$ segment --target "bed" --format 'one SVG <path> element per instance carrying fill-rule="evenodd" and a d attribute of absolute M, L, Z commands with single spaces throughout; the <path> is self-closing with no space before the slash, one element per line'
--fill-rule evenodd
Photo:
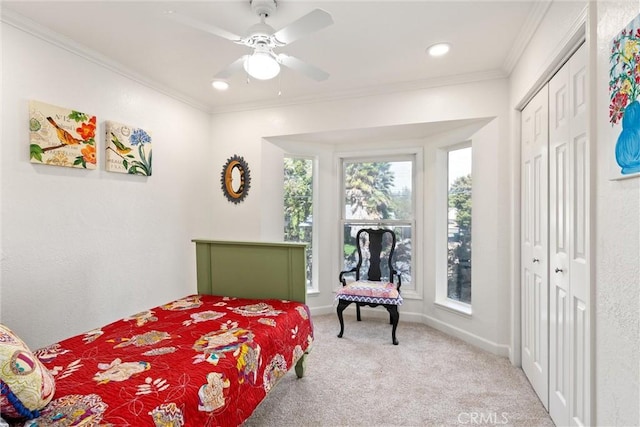
<path fill-rule="evenodd" d="M 33 419 L 14 423 L 19 426 L 129 426 L 133 427 L 152 426 L 233 426 L 242 424 L 286 372 L 294 368 L 298 377 L 303 377 L 305 359 L 313 340 L 313 328 L 308 308 L 305 303 L 306 290 L 304 244 L 194 240 L 196 248 L 197 292 L 35 351 L 35 355 L 55 380 L 55 393 L 46 407 L 32 413 Z"/>

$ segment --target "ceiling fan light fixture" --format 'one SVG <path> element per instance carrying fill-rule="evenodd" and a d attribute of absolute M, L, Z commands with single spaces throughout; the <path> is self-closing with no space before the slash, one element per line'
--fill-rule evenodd
<path fill-rule="evenodd" d="M 274 57 L 269 52 L 257 51 L 247 57 L 244 63 L 244 70 L 252 77 L 259 80 L 268 80 L 277 76 L 280 71 L 280 65 Z"/>
<path fill-rule="evenodd" d="M 449 52 L 451 45 L 448 43 L 437 43 L 427 48 L 427 52 L 432 56 L 437 57 L 442 56 Z"/>

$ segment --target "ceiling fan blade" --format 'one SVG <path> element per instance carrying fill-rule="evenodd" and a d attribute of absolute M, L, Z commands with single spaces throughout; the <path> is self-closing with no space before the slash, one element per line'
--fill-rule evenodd
<path fill-rule="evenodd" d="M 317 81 L 323 81 L 330 77 L 328 73 L 295 57 L 283 54 L 278 55 L 279 61 L 282 65 L 299 72 Z"/>
<path fill-rule="evenodd" d="M 166 16 L 178 22 L 196 29 L 204 31 L 215 35 L 232 41 L 238 43 L 242 40 L 242 37 L 223 29 L 213 25 L 205 23 L 185 15 L 180 14 L 176 12 L 167 12 Z"/>
<path fill-rule="evenodd" d="M 273 37 L 280 43 L 284 44 L 288 44 L 306 35 L 322 29 L 334 23 L 332 16 L 327 12 L 321 9 L 316 9 L 303 16 L 285 27 L 274 33 Z"/>
<path fill-rule="evenodd" d="M 246 59 L 249 55 L 244 55 L 229 65 L 224 69 L 218 72 L 214 77 L 216 79 L 228 79 L 234 74 L 243 70 L 244 68 L 244 63 Z"/>

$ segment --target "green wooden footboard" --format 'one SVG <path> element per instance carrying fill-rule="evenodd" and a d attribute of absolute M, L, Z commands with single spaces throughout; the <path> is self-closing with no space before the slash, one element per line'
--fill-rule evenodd
<path fill-rule="evenodd" d="M 306 265 L 305 250 L 306 244 L 300 243 L 241 242 L 233 241 L 218 241 L 194 239 L 196 245 L 197 287 L 198 293 L 245 298 L 273 299 L 284 299 L 306 303 Z"/>

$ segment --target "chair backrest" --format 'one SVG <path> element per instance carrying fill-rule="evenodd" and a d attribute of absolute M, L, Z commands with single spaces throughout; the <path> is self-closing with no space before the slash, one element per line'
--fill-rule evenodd
<path fill-rule="evenodd" d="M 358 255 L 358 259 L 356 267 L 356 280 L 387 281 L 394 283 L 394 278 L 397 278 L 397 284 L 400 285 L 400 276 L 393 264 L 393 258 L 396 245 L 396 237 L 394 231 L 387 229 L 379 229 L 363 228 L 358 231 L 356 237 L 356 243 Z"/>

